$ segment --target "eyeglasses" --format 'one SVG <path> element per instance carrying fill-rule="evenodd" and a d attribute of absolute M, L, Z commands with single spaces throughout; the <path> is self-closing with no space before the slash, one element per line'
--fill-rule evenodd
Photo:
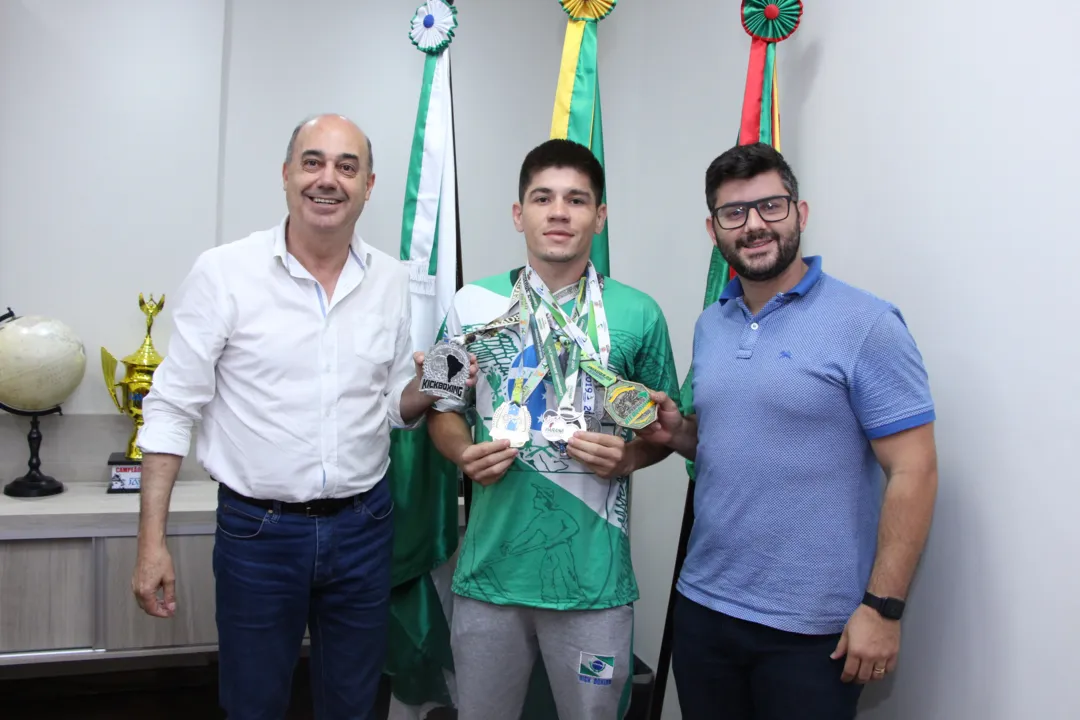
<path fill-rule="evenodd" d="M 785 220 L 789 215 L 792 202 L 792 198 L 786 195 L 763 198 L 752 202 L 744 203 L 731 203 L 715 208 L 712 214 L 722 229 L 731 230 L 743 227 L 747 221 L 751 209 L 755 209 L 763 221 L 773 223 Z"/>

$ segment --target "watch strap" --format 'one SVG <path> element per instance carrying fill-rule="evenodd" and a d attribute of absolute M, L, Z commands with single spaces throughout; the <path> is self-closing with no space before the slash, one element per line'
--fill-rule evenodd
<path fill-rule="evenodd" d="M 897 598 L 887 597 L 880 597 L 865 591 L 862 603 L 872 608 L 885 618 L 892 620 L 900 620 L 903 614 L 905 607 L 905 602 Z"/>

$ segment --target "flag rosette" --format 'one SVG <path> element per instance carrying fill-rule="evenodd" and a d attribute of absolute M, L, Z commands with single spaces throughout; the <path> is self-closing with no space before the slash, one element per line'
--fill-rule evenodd
<path fill-rule="evenodd" d="M 768 42 L 779 42 L 791 36 L 797 30 L 803 11 L 803 3 L 799 0 L 744 0 L 742 4 L 742 23 L 746 32 L 755 38 Z"/>
<path fill-rule="evenodd" d="M 776 73 L 776 47 L 778 43 L 792 36 L 798 28 L 803 14 L 803 3 L 799 0 L 742 0 L 741 19 L 744 29 L 751 37 L 750 57 L 739 139 L 739 144 L 761 142 L 774 145 L 779 150 L 779 121 L 777 108 Z"/>
<path fill-rule="evenodd" d="M 560 4 L 565 12 L 569 15 L 572 20 L 581 21 L 599 21 L 611 13 L 616 4 L 617 0 L 560 0 Z"/>
<path fill-rule="evenodd" d="M 449 46 L 452 41 L 457 24 L 456 7 L 449 5 L 443 0 L 428 0 L 419 6 L 413 16 L 409 35 L 412 42 L 418 49 L 429 54 L 437 54 Z"/>

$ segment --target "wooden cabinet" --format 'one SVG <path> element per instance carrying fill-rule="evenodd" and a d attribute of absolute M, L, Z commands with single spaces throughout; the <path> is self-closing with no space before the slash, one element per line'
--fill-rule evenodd
<path fill-rule="evenodd" d="M 0 653 L 13 653 L 91 648 L 95 640 L 94 604 L 93 539 L 62 539 L 9 541 L 0 543 Z"/>
<path fill-rule="evenodd" d="M 135 537 L 101 538 L 103 560 L 101 579 L 103 583 L 102 602 L 103 625 L 100 639 L 101 647 L 107 650 L 123 650 L 217 644 L 215 616 L 215 589 L 212 562 L 214 535 L 185 535 L 169 537 L 168 543 L 176 574 L 177 611 L 174 617 L 166 619 L 152 617 L 141 611 L 131 591 L 131 578 L 136 559 L 137 546 Z"/>
<path fill-rule="evenodd" d="M 62 495 L 42 499 L 22 500 L 0 495 L 0 668 L 30 664 L 207 652 L 217 648 L 213 559 L 217 486 L 210 480 L 180 482 L 174 487 L 169 518 L 169 546 L 177 576 L 177 614 L 171 619 L 150 618 L 138 607 L 130 587 L 137 551 L 138 495 L 106 495 L 103 484 L 73 482 Z M 463 510 L 459 505 L 459 521 L 464 525 Z"/>

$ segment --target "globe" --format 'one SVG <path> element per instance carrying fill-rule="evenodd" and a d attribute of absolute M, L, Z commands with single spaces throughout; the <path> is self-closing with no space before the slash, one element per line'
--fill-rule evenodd
<path fill-rule="evenodd" d="M 58 320 L 37 316 L 25 316 L 0 324 L 0 403 L 15 410 L 26 412 L 42 412 L 57 407 L 69 398 L 83 379 L 86 367 L 86 354 L 82 342 L 70 327 Z"/>

